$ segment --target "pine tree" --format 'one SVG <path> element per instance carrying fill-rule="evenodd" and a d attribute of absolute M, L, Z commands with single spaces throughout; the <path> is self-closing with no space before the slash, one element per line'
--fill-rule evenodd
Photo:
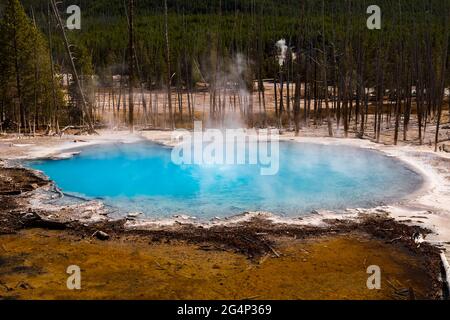
<path fill-rule="evenodd" d="M 8 0 L 5 9 L 3 18 L 0 22 L 0 67 L 2 71 L 0 78 L 0 98 L 4 107 L 6 121 L 17 124 L 18 128 L 31 132 L 39 123 L 39 118 L 47 125 L 55 125 L 51 122 L 55 119 L 52 108 L 52 85 L 56 85 L 52 80 L 52 74 L 47 43 L 41 33 L 27 16 L 22 6 L 18 0 Z M 62 100 L 61 91 L 57 87 L 58 99 Z"/>

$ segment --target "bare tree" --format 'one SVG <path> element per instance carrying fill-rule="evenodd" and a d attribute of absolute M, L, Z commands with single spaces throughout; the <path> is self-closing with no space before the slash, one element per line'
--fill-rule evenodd
<path fill-rule="evenodd" d="M 134 0 L 128 0 L 128 29 L 129 33 L 128 54 L 128 73 L 129 79 L 128 83 L 129 95 L 129 104 L 128 108 L 129 114 L 128 121 L 130 132 L 134 132 L 134 94 L 133 89 L 135 77 L 134 66 L 135 62 L 134 57 L 134 23 L 133 19 L 134 13 Z"/>
<path fill-rule="evenodd" d="M 174 120 L 172 109 L 171 88 L 171 81 L 172 79 L 171 70 L 170 49 L 168 25 L 168 11 L 167 0 L 164 0 L 164 5 L 165 13 L 164 17 L 165 31 L 166 56 L 167 70 L 167 99 L 169 115 L 169 118 L 171 129 L 175 129 L 175 125 Z"/>
<path fill-rule="evenodd" d="M 50 0 L 51 2 L 52 8 L 62 35 L 67 55 L 68 55 L 73 77 L 78 90 L 80 95 L 83 111 L 84 114 L 87 119 L 87 123 L 90 133 L 94 133 L 95 131 L 89 110 L 87 101 L 84 93 L 82 87 L 75 65 L 73 56 L 70 47 L 64 28 L 64 25 L 59 14 L 59 12 L 55 2 L 55 0 Z"/>

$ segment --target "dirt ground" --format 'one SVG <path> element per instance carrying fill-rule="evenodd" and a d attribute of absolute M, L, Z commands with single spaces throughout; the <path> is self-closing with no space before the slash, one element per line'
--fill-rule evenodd
<path fill-rule="evenodd" d="M 412 299 L 423 299 L 430 298 L 434 289 L 426 268 L 420 256 L 413 254 L 404 248 L 398 247 L 364 234 L 330 235 L 308 240 L 302 240 L 284 237 L 276 240 L 276 247 L 278 257 L 270 252 L 257 259 L 249 259 L 241 254 L 225 250 L 212 250 L 209 246 L 190 244 L 184 241 L 174 241 L 151 243 L 141 240 L 132 242 L 119 240 L 104 242 L 94 239 L 85 239 L 59 231 L 33 229 L 23 230 L 16 234 L 0 236 L 0 298 L 7 299 Z M 81 269 L 81 290 L 68 290 L 66 284 L 69 275 L 65 272 L 69 265 L 78 265 Z M 366 283 L 368 278 L 367 269 L 369 265 L 378 265 L 381 269 L 381 290 L 368 290 Z"/>

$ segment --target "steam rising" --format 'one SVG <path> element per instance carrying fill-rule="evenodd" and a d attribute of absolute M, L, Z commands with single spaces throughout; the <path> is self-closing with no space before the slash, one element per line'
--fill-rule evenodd
<path fill-rule="evenodd" d="M 246 112 L 249 110 L 250 93 L 247 86 L 246 78 L 248 73 L 248 60 L 246 56 L 240 52 L 226 60 L 221 63 L 220 67 L 215 76 L 217 95 L 221 95 L 222 100 L 225 106 L 221 119 L 220 127 L 225 128 L 244 128 L 246 125 L 244 120 L 243 120 L 241 111 Z M 216 127 L 219 123 L 213 123 L 207 119 L 206 127 Z M 239 106 L 237 110 L 234 109 L 231 100 L 234 100 L 235 96 Z"/>
<path fill-rule="evenodd" d="M 286 55 L 288 47 L 287 47 L 285 39 L 281 39 L 276 42 L 276 46 L 278 50 L 278 54 L 277 59 L 278 57 L 278 62 L 281 68 L 283 66 L 286 60 Z"/>

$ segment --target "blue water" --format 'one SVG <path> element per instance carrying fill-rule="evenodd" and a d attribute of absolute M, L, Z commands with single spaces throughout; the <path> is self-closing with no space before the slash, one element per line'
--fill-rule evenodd
<path fill-rule="evenodd" d="M 130 144 L 110 144 L 83 148 L 81 154 L 65 160 L 46 160 L 29 162 L 28 166 L 42 171 L 57 183 L 58 187 L 66 193 L 103 200 L 106 204 L 113 207 L 118 215 L 139 211 L 152 218 L 172 217 L 177 214 L 184 214 L 203 219 L 231 216 L 246 211 L 268 211 L 284 216 L 296 216 L 320 209 L 337 210 L 347 208 L 368 207 L 398 200 L 416 190 L 422 182 L 422 178 L 399 161 L 375 151 L 350 147 L 280 142 L 279 173 L 272 176 L 261 176 L 259 165 L 211 165 L 207 166 L 191 165 L 176 165 L 171 160 L 171 148 L 147 142 Z"/>

